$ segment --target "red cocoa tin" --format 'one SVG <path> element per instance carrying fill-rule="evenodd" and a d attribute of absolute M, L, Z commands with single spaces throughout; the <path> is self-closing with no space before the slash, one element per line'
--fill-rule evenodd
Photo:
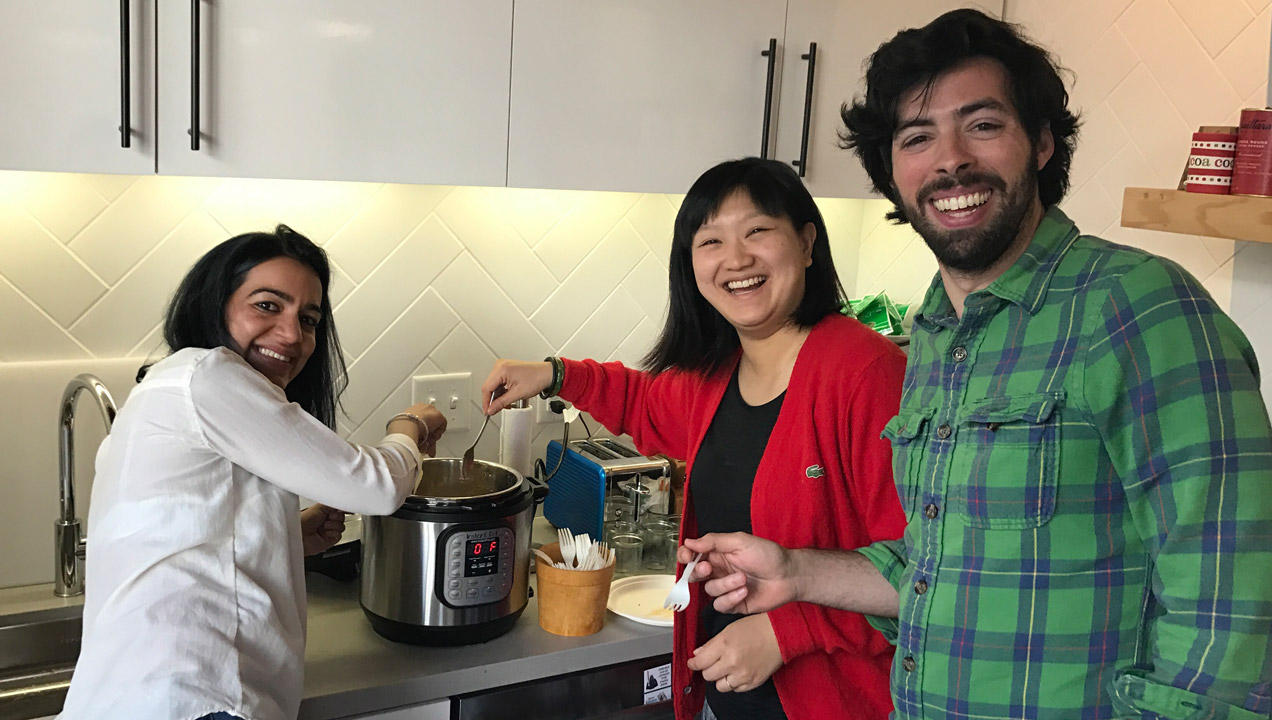
<path fill-rule="evenodd" d="M 1193 134 L 1185 187 L 1188 192 L 1218 194 L 1229 194 L 1237 141 L 1236 127 L 1229 131 L 1221 132 L 1212 132 L 1200 131 Z"/>
<path fill-rule="evenodd" d="M 1241 113 L 1231 186 L 1231 194 L 1272 197 L 1272 109 L 1244 109 Z"/>

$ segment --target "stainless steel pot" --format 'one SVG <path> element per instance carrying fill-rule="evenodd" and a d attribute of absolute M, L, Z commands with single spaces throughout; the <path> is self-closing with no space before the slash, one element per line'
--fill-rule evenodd
<path fill-rule="evenodd" d="M 468 477 L 461 477 L 461 462 L 458 458 L 424 459 L 421 479 L 414 493 L 394 515 L 364 518 L 361 588 L 361 604 L 375 631 L 392 640 L 422 644 L 451 645 L 486 641 L 510 629 L 527 604 L 531 526 L 537 502 L 547 490 L 530 482 L 512 468 L 478 460 Z"/>

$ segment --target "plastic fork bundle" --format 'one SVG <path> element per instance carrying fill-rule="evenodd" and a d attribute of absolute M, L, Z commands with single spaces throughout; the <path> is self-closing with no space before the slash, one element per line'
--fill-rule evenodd
<path fill-rule="evenodd" d="M 535 551 L 544 561 L 559 569 L 587 571 L 599 570 L 614 564 L 615 558 L 613 550 L 609 548 L 607 543 L 592 540 L 586 533 L 575 536 L 567 528 L 560 528 L 558 532 L 558 540 L 563 562 L 553 562 L 547 555 L 536 549 Z"/>

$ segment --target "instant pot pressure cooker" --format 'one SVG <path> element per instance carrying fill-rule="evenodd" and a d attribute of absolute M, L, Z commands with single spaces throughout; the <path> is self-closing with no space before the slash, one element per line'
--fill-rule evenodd
<path fill-rule="evenodd" d="M 420 483 L 404 505 L 391 516 L 364 517 L 361 605 L 373 628 L 389 640 L 430 645 L 459 645 L 486 641 L 510 630 L 527 604 L 531 527 L 537 502 L 547 494 L 546 486 L 530 482 L 512 468 L 477 460 L 466 478 L 462 475 L 460 458 L 424 459 Z"/>

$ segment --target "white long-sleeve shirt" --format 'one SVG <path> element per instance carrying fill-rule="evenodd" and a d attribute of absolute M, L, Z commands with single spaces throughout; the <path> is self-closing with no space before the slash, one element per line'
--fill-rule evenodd
<path fill-rule="evenodd" d="M 249 720 L 291 720 L 297 716 L 302 692 L 306 605 L 298 495 L 351 512 L 389 515 L 401 505 L 416 481 L 421 456 L 409 437 L 389 434 L 376 448 L 350 444 L 285 397 L 283 392 L 231 350 L 184 349 L 156 364 L 132 393 L 99 451 L 90 508 L 82 650 L 61 717 L 68 719 L 187 720 L 222 710 Z"/>

